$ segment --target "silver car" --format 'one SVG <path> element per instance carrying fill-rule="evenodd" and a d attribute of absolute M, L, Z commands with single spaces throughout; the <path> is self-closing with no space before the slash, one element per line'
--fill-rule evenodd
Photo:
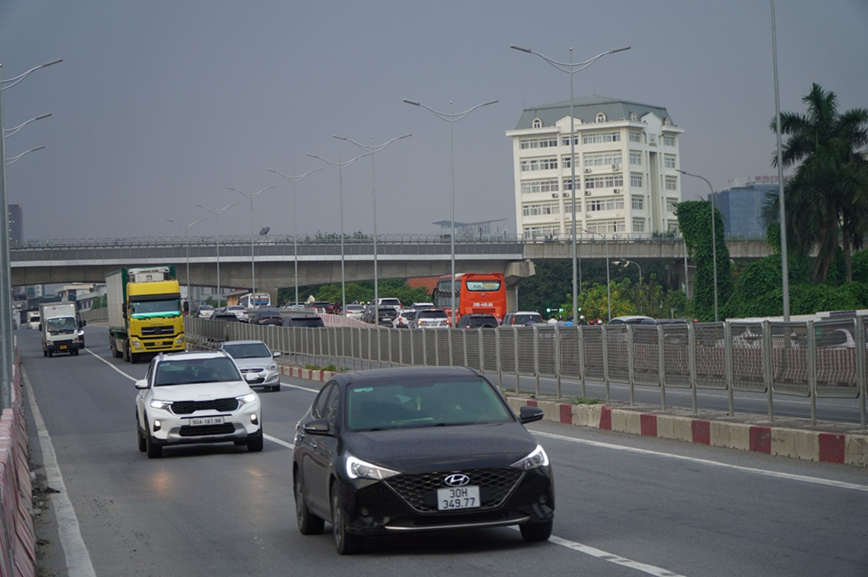
<path fill-rule="evenodd" d="M 280 370 L 274 359 L 281 356 L 281 352 L 273 352 L 261 341 L 251 340 L 243 341 L 228 341 L 221 344 L 219 349 L 229 354 L 251 387 L 262 387 L 266 390 L 275 391 L 280 391 Z M 255 374 L 255 378 L 250 377 Z"/>

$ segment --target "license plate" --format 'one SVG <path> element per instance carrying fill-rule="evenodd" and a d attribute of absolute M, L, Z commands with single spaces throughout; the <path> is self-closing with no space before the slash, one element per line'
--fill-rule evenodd
<path fill-rule="evenodd" d="M 207 417 L 191 418 L 188 425 L 195 426 L 216 425 L 224 423 L 224 417 L 220 416 L 215 417 Z"/>
<path fill-rule="evenodd" d="M 460 509 L 476 508 L 480 507 L 479 486 L 466 486 L 462 487 L 437 489 L 438 509 L 442 511 Z"/>
<path fill-rule="evenodd" d="M 66 345 L 62 345 L 59 347 L 62 351 L 63 350 L 67 349 L 67 346 Z"/>

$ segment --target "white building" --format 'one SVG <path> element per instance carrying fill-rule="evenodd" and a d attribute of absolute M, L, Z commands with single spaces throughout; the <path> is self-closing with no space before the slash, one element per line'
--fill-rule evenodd
<path fill-rule="evenodd" d="M 676 207 L 681 198 L 679 146 L 678 138 L 684 130 L 673 125 L 665 108 L 598 96 L 592 96 L 573 100 L 575 157 L 577 228 L 602 234 L 657 233 L 677 230 Z M 569 100 L 548 105 L 525 109 L 515 129 L 505 132 L 513 140 L 515 199 L 517 229 L 525 238 L 548 237 L 570 237 L 572 230 L 572 196 Z"/>

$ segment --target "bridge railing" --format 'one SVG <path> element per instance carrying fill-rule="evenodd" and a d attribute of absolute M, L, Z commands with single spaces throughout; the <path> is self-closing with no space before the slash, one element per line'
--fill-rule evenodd
<path fill-rule="evenodd" d="M 564 397 L 563 380 L 579 383 L 582 398 L 588 382 L 603 384 L 609 401 L 609 384 L 628 385 L 631 404 L 636 390 L 659 390 L 661 407 L 666 409 L 667 389 L 691 390 L 693 412 L 698 411 L 696 391 L 706 389 L 726 392 L 731 414 L 735 412 L 734 391 L 766 398 L 769 418 L 774 418 L 774 402 L 780 395 L 807 397 L 812 421 L 816 421 L 816 398 L 860 399 L 861 426 L 866 427 L 866 374 L 868 370 L 868 317 L 799 322 L 739 322 L 644 326 L 627 325 L 502 327 L 497 329 L 430 329 L 416 330 L 347 326 L 314 328 L 259 326 L 187 317 L 187 340 L 210 348 L 225 340 L 261 339 L 292 364 L 338 367 L 351 370 L 390 366 L 468 366 L 490 376 L 502 389 L 506 377 L 518 393 Z"/>

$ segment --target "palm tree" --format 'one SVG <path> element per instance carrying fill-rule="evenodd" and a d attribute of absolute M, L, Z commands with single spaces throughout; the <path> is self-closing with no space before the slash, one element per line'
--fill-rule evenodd
<path fill-rule="evenodd" d="M 783 167 L 797 166 L 795 176 L 785 187 L 785 193 L 788 246 L 806 257 L 815 248 L 817 253 L 812 272 L 814 282 L 825 283 L 842 238 L 848 280 L 852 278 L 850 256 L 852 249 L 861 247 L 864 234 L 868 228 L 868 162 L 858 152 L 868 141 L 868 109 L 855 109 L 838 114 L 836 95 L 813 83 L 810 93 L 802 99 L 808 107 L 805 115 L 788 112 L 781 113 L 781 134 L 788 136 L 782 150 Z M 777 222 L 779 213 L 778 196 L 770 193 L 763 209 L 763 217 L 767 225 Z M 776 154 L 771 165 L 777 166 Z M 771 125 L 772 132 L 776 129 L 774 120 Z"/>

